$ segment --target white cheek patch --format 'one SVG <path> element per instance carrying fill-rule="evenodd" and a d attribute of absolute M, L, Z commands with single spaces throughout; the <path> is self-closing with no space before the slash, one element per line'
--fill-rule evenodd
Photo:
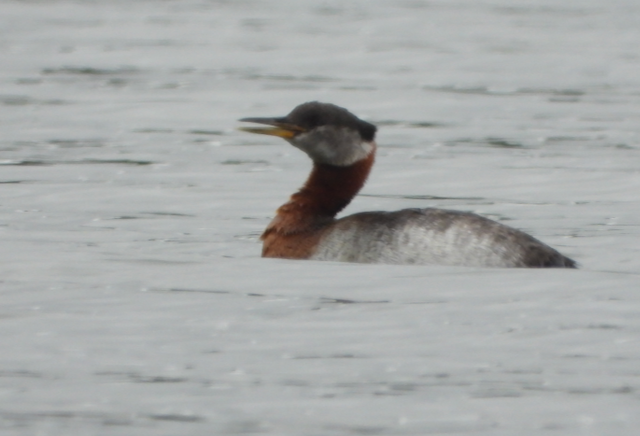
<path fill-rule="evenodd" d="M 310 132 L 301 134 L 289 141 L 295 146 L 306 152 L 315 162 L 328 164 L 338 166 L 349 166 L 367 157 L 374 150 L 375 146 L 373 142 L 367 142 L 362 140 L 358 132 L 350 129 L 322 126 Z"/>
<path fill-rule="evenodd" d="M 340 160 L 333 163 L 333 165 L 342 166 L 348 166 L 353 164 L 361 160 L 366 159 L 369 155 L 374 149 L 374 144 L 371 142 L 365 142 L 361 140 L 358 135 L 357 143 L 352 143 L 348 148 L 345 153 L 340 156 Z"/>
<path fill-rule="evenodd" d="M 337 160 L 339 158 L 338 153 L 338 148 L 333 144 L 327 141 L 323 140 L 316 143 L 313 148 L 313 155 L 324 160 L 325 161 L 329 162 Z"/>
<path fill-rule="evenodd" d="M 361 142 L 360 144 L 362 149 L 364 153 L 364 157 L 368 156 L 373 150 L 374 150 L 375 146 L 374 142 Z"/>

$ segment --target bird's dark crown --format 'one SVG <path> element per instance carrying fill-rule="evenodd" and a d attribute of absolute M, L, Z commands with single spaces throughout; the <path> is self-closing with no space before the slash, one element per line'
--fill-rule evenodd
<path fill-rule="evenodd" d="M 377 129 L 375 125 L 371 124 L 360 119 L 346 109 L 329 103 L 323 103 L 314 101 L 301 104 L 292 110 L 282 121 L 301 127 L 308 131 L 318 127 L 330 125 L 330 126 L 350 128 L 358 131 L 363 140 L 370 142 L 374 140 L 375 134 Z"/>

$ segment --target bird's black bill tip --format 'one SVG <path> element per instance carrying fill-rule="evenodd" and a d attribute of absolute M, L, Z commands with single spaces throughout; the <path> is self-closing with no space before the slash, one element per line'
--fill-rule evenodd
<path fill-rule="evenodd" d="M 245 117 L 247 118 L 242 118 L 238 120 L 241 122 L 247 122 L 261 124 L 270 125 L 274 126 L 279 124 L 280 123 L 285 122 L 283 118 L 261 117 Z"/>

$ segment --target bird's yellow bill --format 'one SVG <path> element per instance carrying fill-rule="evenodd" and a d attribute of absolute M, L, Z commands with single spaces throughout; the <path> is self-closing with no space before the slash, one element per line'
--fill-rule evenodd
<path fill-rule="evenodd" d="M 239 130 L 251 133 L 268 135 L 280 137 L 285 139 L 289 139 L 294 137 L 298 132 L 286 129 L 279 127 L 240 127 Z"/>

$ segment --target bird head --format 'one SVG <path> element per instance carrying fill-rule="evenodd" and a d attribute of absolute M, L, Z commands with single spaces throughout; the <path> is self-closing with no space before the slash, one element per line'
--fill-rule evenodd
<path fill-rule="evenodd" d="M 263 124 L 271 127 L 244 127 L 240 129 L 251 133 L 270 135 L 281 137 L 307 154 L 316 163 L 338 166 L 349 166 L 367 157 L 375 148 L 375 140 L 376 126 L 360 119 L 346 109 L 329 103 L 307 102 L 296 107 L 287 116 L 272 118 L 244 118 L 239 121 Z"/>

